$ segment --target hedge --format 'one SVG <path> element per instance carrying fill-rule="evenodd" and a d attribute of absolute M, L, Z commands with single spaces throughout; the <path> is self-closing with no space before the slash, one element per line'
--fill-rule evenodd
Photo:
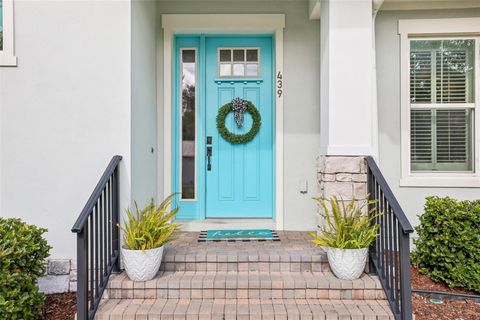
<path fill-rule="evenodd" d="M 25 320 L 34 319 L 38 319 L 44 303 L 44 295 L 38 291 L 37 281 L 39 277 L 45 274 L 46 268 L 44 262 L 48 255 L 50 248 L 42 235 L 48 230 L 31 225 L 28 225 L 19 219 L 10 219 L 0 218 L 0 319 L 21 319 Z"/>
<path fill-rule="evenodd" d="M 416 247 L 412 254 L 412 261 L 419 269 L 420 273 L 428 275 L 434 281 L 443 282 L 450 287 L 461 287 L 480 292 L 480 200 L 472 201 L 459 201 L 450 198 L 428 197 L 424 209 L 424 214 L 420 216 L 420 225 L 415 228 L 418 234 L 418 239 L 414 242 Z"/>

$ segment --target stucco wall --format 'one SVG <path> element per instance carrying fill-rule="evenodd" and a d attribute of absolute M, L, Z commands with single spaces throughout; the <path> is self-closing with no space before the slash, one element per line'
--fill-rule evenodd
<path fill-rule="evenodd" d="M 465 17 L 480 17 L 480 9 L 469 9 L 467 10 L 425 10 L 396 12 L 398 11 L 383 11 L 377 15 L 376 27 L 377 65 L 378 89 L 379 131 L 380 167 L 412 224 L 417 225 L 418 221 L 417 215 L 422 214 L 425 197 L 431 195 L 448 196 L 460 199 L 480 199 L 480 188 L 425 188 L 399 187 L 401 169 L 400 140 L 400 44 L 397 25 L 399 19 L 419 19 Z"/>
<path fill-rule="evenodd" d="M 156 1 L 132 1 L 132 10 L 131 51 L 132 57 L 131 102 L 132 140 L 131 144 L 132 156 L 132 198 L 141 206 L 147 203 L 157 195 L 157 183 L 156 179 L 157 171 L 157 133 L 156 129 L 157 123 L 156 118 L 157 114 L 156 77 L 156 34 L 157 30 Z"/>
<path fill-rule="evenodd" d="M 125 156 L 121 166 L 121 207 L 126 207 L 130 192 L 130 1 L 15 1 L 15 50 L 18 57 L 18 67 L 0 67 L 0 216 L 19 217 L 30 223 L 49 228 L 47 239 L 53 247 L 52 258 L 75 258 L 75 238 L 70 229 L 110 159 L 115 153 Z"/>
<path fill-rule="evenodd" d="M 316 222 L 316 206 L 310 198 L 318 194 L 316 179 L 316 159 L 318 155 L 320 126 L 319 113 L 319 63 L 320 35 L 319 20 L 308 20 L 308 1 L 303 1 L 160 1 L 158 5 L 159 20 L 162 13 L 286 13 L 286 26 L 284 34 L 284 126 L 285 133 L 284 146 L 284 223 L 285 229 L 296 230 L 313 230 Z M 159 76 L 161 72 L 163 43 L 161 25 L 159 25 L 158 48 L 158 58 L 157 63 Z M 307 179 L 309 188 L 308 194 L 299 194 L 299 183 L 300 179 Z M 159 108 L 159 142 L 163 141 L 161 124 L 162 104 Z M 162 88 L 162 81 L 161 76 L 158 80 L 158 96 L 163 95 Z M 162 156 L 159 158 L 159 168 L 163 167 Z M 159 170 L 159 181 L 162 181 L 161 170 Z M 162 191 L 159 185 L 160 195 Z"/>

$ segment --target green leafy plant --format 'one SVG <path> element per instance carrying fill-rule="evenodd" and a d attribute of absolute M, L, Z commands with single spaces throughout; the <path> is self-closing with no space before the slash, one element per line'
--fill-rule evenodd
<path fill-rule="evenodd" d="M 313 238 L 311 242 L 318 246 L 322 246 L 343 249 L 359 249 L 369 247 L 372 242 L 377 238 L 378 234 L 379 225 L 372 224 L 373 219 L 379 216 L 376 212 L 375 207 L 371 208 L 366 215 L 364 208 L 369 205 L 376 202 L 368 199 L 359 205 L 357 200 L 353 199 L 347 203 L 341 199 L 334 196 L 327 200 L 320 198 L 313 198 L 322 206 L 325 216 L 325 225 L 318 227 L 320 232 L 310 234 Z"/>
<path fill-rule="evenodd" d="M 158 207 L 153 200 L 148 206 L 140 210 L 135 202 L 135 213 L 128 209 L 126 210 L 127 218 L 122 229 L 119 225 L 123 232 L 123 235 L 125 247 L 131 250 L 146 250 L 160 247 L 173 240 L 172 236 L 175 230 L 179 229 L 179 225 L 170 221 L 177 213 L 179 208 L 170 209 L 175 194 L 172 194 L 164 200 Z"/>
<path fill-rule="evenodd" d="M 418 268 L 420 273 L 428 275 L 433 281 L 442 282 L 451 287 L 463 287 L 480 293 L 480 200 L 472 201 L 460 201 L 447 197 L 427 197 L 423 214 L 419 216 L 420 225 L 415 228 L 419 239 L 414 240 L 415 248 L 412 254 L 412 261 Z"/>
<path fill-rule="evenodd" d="M 46 270 L 44 261 L 48 256 L 51 248 L 42 235 L 48 230 L 27 224 L 19 219 L 11 219 L 0 218 L 0 319 L 38 319 L 44 303 L 44 294 L 38 291 L 37 281 L 39 277 L 45 274 Z"/>

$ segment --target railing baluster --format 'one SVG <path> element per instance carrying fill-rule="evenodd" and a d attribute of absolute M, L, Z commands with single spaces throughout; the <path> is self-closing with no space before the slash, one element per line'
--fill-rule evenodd
<path fill-rule="evenodd" d="M 112 254 L 111 247 L 112 249 L 111 242 L 111 234 L 112 230 L 111 225 L 112 227 L 111 208 L 111 198 L 112 200 L 111 193 L 111 177 L 110 177 L 107 184 L 108 196 L 108 200 L 107 219 L 108 223 L 107 224 L 107 241 L 108 261 L 107 266 L 110 267 L 111 265 L 111 260 Z"/>
<path fill-rule="evenodd" d="M 367 191 L 369 196 L 368 200 L 370 201 L 375 199 L 374 184 L 374 178 L 372 174 L 371 175 L 371 171 L 368 167 L 367 172 Z M 373 258 L 376 252 L 377 248 L 377 241 L 373 241 L 375 242 L 370 246 L 369 251 L 369 271 L 370 273 L 374 273 L 375 269 L 373 262 Z M 376 212 L 371 210 L 376 207 L 376 203 L 369 203 L 368 208 L 369 214 L 371 211 L 373 215 L 376 215 Z M 378 222 L 378 217 L 375 217 L 373 222 L 372 222 L 375 226 Z"/>
<path fill-rule="evenodd" d="M 369 192 L 372 200 L 376 201 L 375 206 L 377 214 L 382 213 L 379 217 L 372 222 L 379 225 L 378 237 L 370 249 L 370 272 L 376 272 L 378 275 L 393 313 L 396 320 L 412 320 L 411 288 L 410 279 L 409 234 L 414 231 L 375 162 L 372 157 L 367 157 L 368 178 L 367 180 Z"/>
<path fill-rule="evenodd" d="M 385 208 L 385 241 L 386 245 L 385 256 L 385 264 L 386 284 L 388 289 L 392 288 L 391 287 L 390 280 L 391 272 L 390 268 L 391 264 L 389 253 L 390 254 L 389 250 L 390 248 L 390 231 L 389 227 L 390 221 L 390 207 L 388 203 L 387 204 L 384 196 Z"/>
<path fill-rule="evenodd" d="M 95 255 L 95 261 L 94 263 L 95 267 L 95 297 L 99 298 L 98 297 L 99 281 L 99 243 L 98 239 L 100 226 L 99 225 L 99 203 L 98 201 L 95 210 L 94 216 L 95 218 L 95 232 L 94 237 Z"/>
<path fill-rule="evenodd" d="M 381 229 L 380 236 L 381 244 L 380 261 L 381 273 L 384 278 L 385 278 L 385 217 L 384 202 L 383 193 L 381 189 L 379 189 L 380 208 L 380 212 L 383 214 L 380 217 L 381 222 L 380 223 L 380 231 Z"/>
<path fill-rule="evenodd" d="M 119 222 L 119 209 L 118 204 L 119 198 L 119 188 L 120 178 L 118 172 L 118 168 L 116 168 L 113 174 L 113 199 L 112 203 L 113 209 L 112 216 L 113 214 L 113 228 L 112 243 L 114 255 L 116 258 L 115 262 L 113 266 L 113 272 L 119 272 L 120 269 L 119 262 L 120 249 L 119 244 L 119 228 L 116 226 Z"/>
<path fill-rule="evenodd" d="M 98 219 L 100 220 L 99 231 L 99 242 L 100 252 L 99 257 L 100 255 L 99 266 L 99 281 L 101 287 L 103 284 L 103 275 L 104 269 L 103 271 L 104 257 L 103 233 L 104 227 L 104 221 L 103 217 L 104 213 L 103 206 L 104 208 L 104 193 L 102 190 L 102 193 L 100 197 L 99 210 L 99 215 Z"/>
<path fill-rule="evenodd" d="M 89 286 L 90 306 L 93 300 L 94 288 L 94 243 L 92 240 L 94 233 L 95 222 L 92 214 L 90 217 L 90 225 L 89 236 L 88 240 L 90 244 L 90 251 L 89 262 L 90 262 L 89 271 L 90 275 L 89 280 Z"/>
<path fill-rule="evenodd" d="M 393 299 L 396 300 L 400 299 L 399 288 L 399 257 L 398 242 L 397 238 L 398 234 L 398 228 L 399 228 L 397 219 L 395 219 L 394 224 L 394 238 L 395 257 L 394 261 L 395 261 L 394 265 L 395 273 L 395 286 L 392 290 L 393 294 Z M 397 303 L 396 306 L 396 312 L 399 312 L 399 307 Z"/>
<path fill-rule="evenodd" d="M 390 205 L 388 205 L 389 217 L 388 227 L 388 231 L 389 239 L 388 237 L 389 248 L 388 252 L 389 266 L 389 281 L 390 289 L 393 290 L 394 284 L 393 286 L 394 278 L 394 273 L 393 264 L 394 266 L 393 259 L 394 259 L 393 254 L 393 235 L 392 224 L 394 219 L 394 215 L 392 211 L 392 209 Z"/>

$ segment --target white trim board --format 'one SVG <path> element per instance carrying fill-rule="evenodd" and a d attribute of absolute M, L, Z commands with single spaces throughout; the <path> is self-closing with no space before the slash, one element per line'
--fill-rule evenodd
<path fill-rule="evenodd" d="M 285 14 L 164 14 L 162 17 L 163 39 L 163 146 L 164 153 L 163 160 L 163 191 L 165 195 L 171 194 L 173 164 L 170 150 L 172 150 L 172 90 L 173 72 L 172 67 L 173 63 L 173 43 L 174 35 L 190 33 L 195 34 L 260 34 L 271 33 L 274 39 L 275 47 L 275 76 L 279 73 L 283 74 L 283 31 L 285 27 Z M 284 206 L 283 145 L 284 138 L 283 115 L 283 93 L 280 97 L 275 93 L 275 152 L 275 182 L 275 224 L 277 230 L 284 230 L 284 215 L 283 210 Z M 158 184 L 162 183 L 159 178 Z"/>
<path fill-rule="evenodd" d="M 461 37 L 470 38 L 475 37 L 476 41 L 475 56 L 475 102 L 474 115 L 475 131 L 473 135 L 476 147 L 480 140 L 480 62 L 480 18 L 452 18 L 447 19 L 426 19 L 398 20 L 398 32 L 400 36 L 400 51 L 401 117 L 401 173 L 400 186 L 404 187 L 480 187 L 480 148 L 475 147 L 473 156 L 474 166 L 474 172 L 436 172 L 428 172 L 424 173 L 418 172 L 411 172 L 410 155 L 410 91 L 409 82 L 410 48 L 410 39 L 430 37 L 444 38 Z"/>

